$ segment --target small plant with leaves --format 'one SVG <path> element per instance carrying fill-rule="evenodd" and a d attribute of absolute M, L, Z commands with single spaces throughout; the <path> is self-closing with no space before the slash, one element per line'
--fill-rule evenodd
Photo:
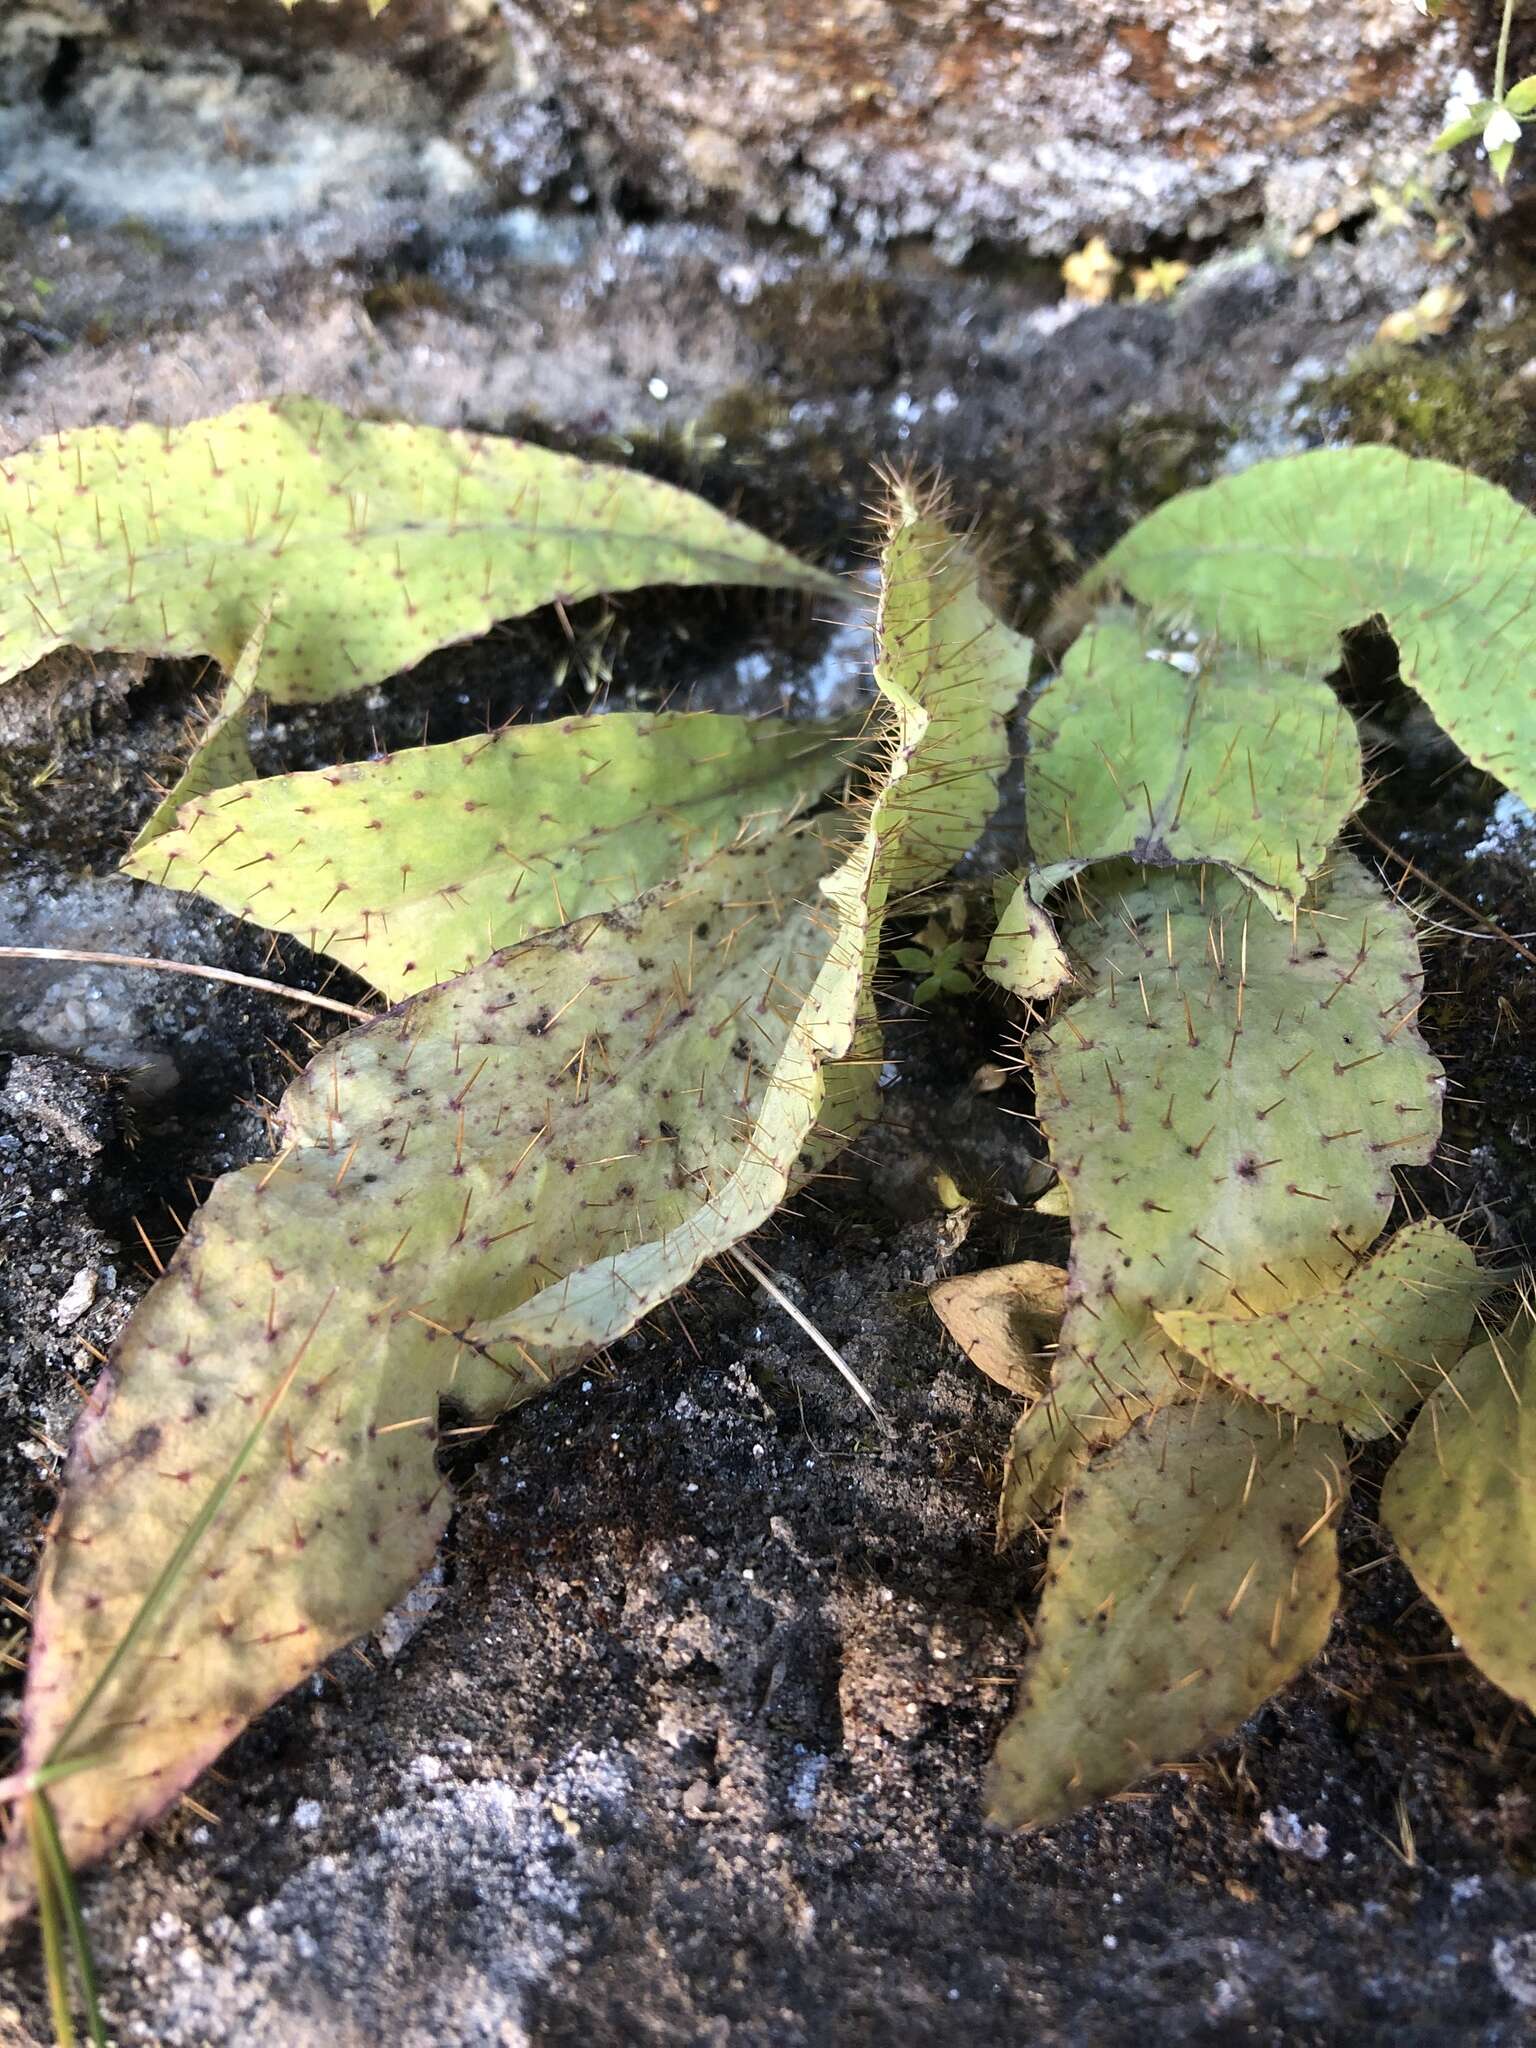
<path fill-rule="evenodd" d="M 892 964 L 917 977 L 910 999 L 917 1008 L 974 995 L 976 987 L 973 971 L 981 950 L 965 933 L 965 906 L 963 898 L 954 897 L 947 907 L 947 915 L 935 914 L 914 938 L 892 950 Z"/>
<path fill-rule="evenodd" d="M 1456 94 L 1446 105 L 1444 126 L 1431 147 L 1436 153 L 1450 150 L 1478 138 L 1498 181 L 1504 184 L 1527 123 L 1536 115 L 1536 74 L 1510 83 L 1507 75 L 1515 0 L 1503 0 L 1492 91 L 1485 97 Z M 1434 0 L 1416 0 L 1421 12 L 1431 17 L 1441 11 Z"/>
<path fill-rule="evenodd" d="M 922 913 L 993 813 L 1034 651 L 989 604 L 981 569 L 932 496 L 895 485 L 881 527 L 874 700 L 866 729 L 666 711 L 588 715 L 296 774 L 257 775 L 246 734 L 257 703 L 329 700 L 533 605 L 652 582 L 728 581 L 819 594 L 833 579 L 681 491 L 493 438 L 368 424 L 298 401 L 193 425 L 60 435 L 0 466 L 15 577 L 0 605 L 0 664 L 10 676 L 58 644 L 212 654 L 229 673 L 225 696 L 123 862 L 147 886 L 192 891 L 359 972 L 387 1005 L 324 1045 L 279 1106 L 275 1153 L 221 1179 L 119 1340 L 80 1421 L 38 1586 L 21 1753 L 2 1790 L 28 1817 L 0 1851 L 0 1918 L 38 1901 L 62 2029 L 65 1944 L 89 1967 L 69 1873 L 155 1818 L 259 1712 L 377 1620 L 429 1564 L 451 1506 L 434 1461 L 446 1405 L 480 1427 L 594 1356 L 759 1228 L 879 1112 L 881 958 L 914 975 L 919 1005 L 974 993 L 965 902 L 952 897 L 907 946 L 885 946 L 887 915 Z M 1026 830 L 998 896 L 984 971 L 1024 1009 L 1023 1055 L 1072 1239 L 1067 1269 L 1031 1262 L 943 1283 L 933 1306 L 983 1370 L 1022 1400 L 998 1508 L 1003 1543 L 1046 1539 L 1046 1576 L 1017 1708 L 990 1773 L 989 1811 L 1007 1826 L 1048 1823 L 1229 1731 L 1322 1649 L 1340 1592 L 1335 1538 L 1353 1443 L 1408 1434 L 1382 1503 L 1407 1563 L 1494 1682 L 1532 1703 L 1528 1329 L 1466 1351 L 1486 1286 L 1470 1250 L 1440 1223 L 1399 1220 L 1397 1169 L 1432 1158 L 1444 1077 L 1419 1028 L 1424 980 L 1412 917 L 1345 843 L 1363 792 L 1359 735 L 1328 681 L 1344 631 L 1379 616 L 1397 639 L 1403 674 L 1470 758 L 1536 798 L 1523 623 L 1536 603 L 1536 523 L 1504 493 L 1445 467 L 1366 447 L 1277 460 L 1175 500 L 1131 530 L 1064 608 L 1077 630 L 1027 711 Z"/>

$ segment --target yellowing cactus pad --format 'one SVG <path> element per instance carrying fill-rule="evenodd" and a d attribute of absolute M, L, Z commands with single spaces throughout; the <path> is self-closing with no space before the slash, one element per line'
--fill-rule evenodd
<path fill-rule="evenodd" d="M 1383 1486 L 1380 1515 L 1421 1589 L 1440 1611 L 1463 1651 L 1490 1680 L 1529 1708 L 1536 1709 L 1536 1363 L 1529 1319 L 1524 1317 L 1509 1331 L 1472 1350 L 1445 1384 L 1427 1400 Z"/>
<path fill-rule="evenodd" d="M 1005 900 L 984 960 L 985 971 L 995 982 L 1023 1001 L 1041 1002 L 1049 999 L 1072 979 L 1072 970 L 1049 913 L 1034 900 L 1028 883 L 1019 883 Z"/>
<path fill-rule="evenodd" d="M 1054 1348 L 1065 1311 L 1068 1277 L 1064 1268 L 1029 1260 L 949 1279 L 930 1289 L 929 1301 L 951 1338 L 979 1370 L 1012 1393 L 1034 1398 L 1044 1391 L 1050 1379 L 1049 1352 Z"/>
<path fill-rule="evenodd" d="M 1233 1300 L 1225 1313 L 1162 1310 L 1156 1318 L 1167 1337 L 1227 1383 L 1264 1404 L 1307 1419 L 1337 1423 L 1362 1440 L 1392 1434 L 1426 1395 L 1438 1389 L 1465 1347 L 1483 1286 L 1472 1249 L 1440 1223 L 1428 1221 L 1398 1231 L 1332 1290 L 1300 1294 L 1283 1307 L 1251 1315 Z"/>
<path fill-rule="evenodd" d="M 1343 1447 L 1336 1431 L 1315 1424 L 1283 1425 L 1253 1404 L 1210 1392 L 1202 1402 L 1144 1416 L 1087 1467 L 1071 1491 L 1051 1547 L 1047 1579 L 1013 1720 L 1001 1739 L 986 1780 L 988 1817 L 1007 1828 L 1047 1825 L 1230 1732 L 1322 1648 L 1338 1600 L 1338 1569 L 1332 1517 L 1340 1503 Z"/>
<path fill-rule="evenodd" d="M 164 655 L 210 655 L 231 670 L 264 610 L 281 596 L 267 633 L 261 687 L 280 702 L 322 701 L 406 670 L 434 649 L 546 604 L 656 584 L 749 584 L 826 593 L 837 583 L 690 494 L 640 475 L 493 436 L 356 421 L 315 400 L 250 404 L 186 426 L 70 429 L 0 461 L 0 680 L 14 676 L 60 645 Z"/>
<path fill-rule="evenodd" d="M 1096 1445 L 1112 1440 L 1143 1407 L 1177 1397 L 1190 1363 L 1158 1326 L 1158 1311 L 1224 1311 L 1235 1293 L 1260 1314 L 1343 1279 L 1384 1228 L 1394 1200 L 1394 1167 L 1426 1161 L 1439 1138 L 1441 1071 L 1416 1032 L 1422 973 L 1410 918 L 1357 863 L 1341 855 L 1312 907 L 1279 924 L 1231 877 L 1216 870 L 1113 874 L 1072 929 L 1073 948 L 1091 965 L 1096 985 L 1027 1042 L 1037 1082 L 1037 1113 L 1072 1207 L 1071 1287 L 1049 1396 L 1023 1417 L 1010 1448 L 999 1520 L 1006 1541 L 1049 1512 L 1077 1463 Z"/>

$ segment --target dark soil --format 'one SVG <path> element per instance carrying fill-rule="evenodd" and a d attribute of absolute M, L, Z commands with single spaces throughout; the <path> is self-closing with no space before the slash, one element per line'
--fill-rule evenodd
<path fill-rule="evenodd" d="M 1455 1653 L 1369 1515 L 1380 1469 L 1366 1460 L 1345 1534 L 1346 1608 L 1321 1663 L 1216 1754 L 1043 1835 L 1006 1840 L 983 1830 L 977 1788 L 1021 1659 L 1037 1560 L 992 1553 L 992 1504 L 1013 1404 L 944 1347 L 923 1292 L 940 1274 L 1061 1248 L 1061 1226 L 1020 1214 L 1032 1170 L 1024 1089 L 977 1095 L 970 1078 L 1016 1028 L 987 1000 L 917 1016 L 890 990 L 898 1079 L 884 1125 L 760 1246 L 895 1422 L 887 1439 L 771 1302 L 718 1273 L 596 1369 L 501 1426 L 461 1471 L 461 1507 L 417 1619 L 347 1653 L 243 1736 L 186 1804 L 83 1886 L 116 2036 L 173 2044 L 982 2042 L 1512 2043 L 1529 2037 L 1536 1921 L 1536 1731 Z M 135 361 L 147 413 L 188 416 L 262 389 L 309 387 L 385 410 L 454 413 L 641 462 L 732 505 L 807 552 L 851 563 L 874 459 L 944 464 L 962 510 L 991 532 L 1011 604 L 1027 621 L 1139 512 L 1245 448 L 1287 447 L 1329 430 L 1306 391 L 1422 287 L 1416 244 L 1369 236 L 1296 265 L 1258 250 L 1215 271 L 1179 312 L 1116 305 L 1058 325 L 1039 276 L 950 275 L 894 260 L 853 281 L 751 240 L 582 227 L 574 260 L 516 260 L 471 222 L 453 244 L 418 238 L 339 270 L 224 243 L 200 259 L 113 244 L 112 340 L 88 336 L 84 304 L 55 308 L 57 343 L 21 338 L 0 383 L 16 431 L 123 412 Z M 163 1256 L 208 1177 L 265 1151 L 264 1119 L 320 1013 L 166 977 L 0 980 L 0 1569 L 25 1584 L 74 1399 L 152 1272 L 141 1226 Z M 320 986 L 326 965 L 190 901 L 105 880 L 175 751 L 193 675 L 153 671 L 135 687 L 54 679 L 7 715 L 0 904 L 19 936 L 151 934 L 155 949 Z M 1410 876 L 1404 888 L 1436 921 L 1425 1031 L 1456 1077 L 1442 1161 L 1404 1199 L 1459 1215 L 1506 1266 L 1536 1242 L 1536 984 L 1528 964 Z M 1517 933 L 1536 930 L 1535 838 L 1477 856 L 1498 793 L 1433 736 L 1379 654 L 1361 649 L 1345 682 L 1382 776 L 1365 823 L 1432 879 Z M 267 758 L 315 762 L 590 699 L 559 624 L 534 619 L 338 710 L 277 720 Z M 801 703 L 826 629 L 738 595 L 623 603 L 613 696 Z M 0 2042 L 46 2038 L 32 1936 L 19 1937 L 0 1999 Z M 932 1190 L 941 1170 L 978 1202 L 963 1238 Z M 53 224 L 14 222 L 16 263 L 32 266 Z M 88 1268 L 95 1302 L 61 1328 L 59 1300 Z M 101 236 L 78 232 L 78 275 L 107 275 Z M 574 626 L 595 661 L 597 608 Z"/>

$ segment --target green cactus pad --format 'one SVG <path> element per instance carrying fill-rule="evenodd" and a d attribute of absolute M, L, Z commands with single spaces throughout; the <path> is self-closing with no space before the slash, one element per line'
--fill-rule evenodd
<path fill-rule="evenodd" d="M 1027 883 L 1018 883 L 1005 900 L 982 965 L 990 978 L 1023 1001 L 1045 1002 L 1071 980 L 1073 973 L 1049 913 L 1033 897 Z"/>
<path fill-rule="evenodd" d="M 269 929 L 288 933 L 351 967 L 392 1000 L 445 980 L 534 932 L 633 898 L 737 833 L 744 819 L 765 832 L 822 793 L 840 774 L 847 738 L 827 729 L 706 713 L 612 714 L 510 728 L 487 737 L 405 750 L 382 759 L 206 789 L 181 810 L 178 823 L 138 842 L 123 866 L 130 875 L 194 891 Z"/>
<path fill-rule="evenodd" d="M 22 1769 L 89 1757 L 51 1790 L 70 1861 L 88 1861 L 162 1810 L 254 1715 L 383 1613 L 428 1562 L 450 1506 L 433 1460 L 441 1399 L 486 1417 L 527 1398 L 624 1331 L 749 1230 L 867 1113 L 878 1059 L 867 990 L 888 895 L 934 883 L 985 823 L 1007 755 L 1002 719 L 1027 677 L 1027 649 L 982 609 L 970 560 L 914 506 L 899 517 L 884 554 L 887 629 L 878 676 L 888 705 L 879 734 L 881 764 L 841 864 L 804 824 L 734 841 L 633 903 L 543 933 L 326 1047 L 283 1102 L 278 1158 L 223 1178 L 123 1335 L 80 1427 L 37 1598 Z M 19 1848 L 0 1851 L 0 1922 L 26 1907 L 32 1878 Z"/>
<path fill-rule="evenodd" d="M 1379 1514 L 1423 1592 L 1441 1612 L 1462 1650 L 1489 1679 L 1527 1707 L 1536 1709 L 1536 1349 L 1528 1315 L 1511 1330 L 1470 1352 L 1443 1386 L 1427 1400 L 1384 1484 Z"/>
<path fill-rule="evenodd" d="M 1225 1311 L 1235 1290 L 1259 1314 L 1339 1283 L 1384 1228 L 1394 1199 L 1393 1168 L 1427 1161 L 1439 1137 L 1441 1072 L 1413 1024 L 1423 980 L 1410 918 L 1359 864 L 1343 855 L 1294 927 L 1274 921 L 1232 877 L 1219 871 L 1107 871 L 1093 907 L 1067 934 L 1095 988 L 1027 1041 L 1040 1121 L 1072 1206 L 1071 1292 L 1049 1396 L 1021 1418 L 1007 1460 L 998 1529 L 1006 1542 L 1049 1512 L 1081 1457 L 1119 1434 L 1144 1407 L 1180 1395 L 1191 1363 L 1159 1330 L 1156 1311 Z"/>
<path fill-rule="evenodd" d="M 1310 1420 L 1334 1422 L 1363 1440 L 1395 1433 L 1411 1409 L 1442 1384 L 1447 1371 L 1464 1351 L 1483 1287 L 1473 1250 L 1437 1221 L 1426 1221 L 1397 1232 L 1333 1290 L 1299 1295 L 1286 1306 L 1250 1316 L 1235 1300 L 1223 1314 L 1166 1310 L 1156 1315 L 1164 1334 L 1228 1384 L 1262 1403 Z"/>
<path fill-rule="evenodd" d="M 261 658 L 271 611 L 270 605 L 262 611 L 236 663 L 219 704 L 201 727 L 183 772 L 146 821 L 134 843 L 134 853 L 172 829 L 182 805 L 209 798 L 233 784 L 253 778 L 256 773 L 249 746 L 249 712 L 257 692 Z"/>
<path fill-rule="evenodd" d="M 1323 1648 L 1339 1596 L 1336 1541 L 1330 1516 L 1342 1485 L 1343 1447 L 1337 1431 L 1314 1424 L 1283 1426 L 1255 1405 L 1210 1392 L 1203 1401 L 1144 1416 L 1087 1466 L 1069 1495 L 1051 1547 L 1047 1578 L 1016 1709 L 988 1770 L 987 1809 L 993 1823 L 1014 1828 L 1048 1825 L 1229 1733 Z"/>
<path fill-rule="evenodd" d="M 1530 621 L 1536 609 L 1536 519 L 1501 488 L 1443 463 L 1369 446 L 1315 451 L 1266 462 L 1173 499 L 1138 524 L 1087 579 L 1089 591 L 1119 586 L 1148 606 L 1184 607 L 1201 628 L 1276 661 L 1332 664 L 1340 633 L 1380 615 L 1398 643 L 1402 674 L 1465 754 L 1531 803 L 1536 803 L 1536 724 L 1528 689 Z"/>
<path fill-rule="evenodd" d="M 1352 720 L 1321 676 L 1277 666 L 1259 655 L 1189 636 L 1165 636 L 1145 614 L 1120 605 L 1102 610 L 1073 643 L 1061 668 L 1030 709 L 1026 799 L 1036 898 L 1092 863 L 1123 856 L 1154 867 L 1214 861 L 1239 876 L 1279 916 L 1288 917 L 1361 794 L 1361 750 Z"/>
<path fill-rule="evenodd" d="M 165 655 L 210 655 L 232 669 L 265 606 L 282 596 L 268 632 L 261 687 L 280 702 L 318 701 L 349 692 L 407 669 L 431 651 L 546 604 L 654 584 L 751 584 L 826 593 L 837 583 L 686 492 L 637 474 L 582 461 L 516 441 L 410 425 L 361 423 L 313 399 L 251 404 L 181 427 L 82 428 L 51 437 L 0 462 L 0 535 L 10 567 L 0 591 L 0 679 L 14 676 L 60 645 Z"/>

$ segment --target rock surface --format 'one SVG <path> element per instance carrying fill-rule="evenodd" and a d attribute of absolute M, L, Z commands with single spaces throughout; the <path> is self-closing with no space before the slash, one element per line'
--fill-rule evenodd
<path fill-rule="evenodd" d="M 1474 55 L 1473 7 L 1459 3 L 1433 25 L 1404 0 L 1134 0 L 928 0 L 901 6 L 883 0 L 399 0 L 373 25 L 361 0 L 282 13 L 275 0 L 56 1 L 22 7 L 0 31 L 8 62 L 0 130 L 0 195 L 92 214 L 130 213 L 154 225 L 256 226 L 284 208 L 313 215 L 363 192 L 382 208 L 575 195 L 782 224 L 850 244 L 924 237 L 950 259 L 981 243 L 1058 253 L 1094 231 L 1129 249 L 1155 238 L 1202 238 L 1262 217 L 1302 220 L 1359 192 L 1374 175 L 1399 180 L 1415 170 L 1458 67 Z M 91 175 L 108 140 L 115 171 L 110 184 Z"/>

